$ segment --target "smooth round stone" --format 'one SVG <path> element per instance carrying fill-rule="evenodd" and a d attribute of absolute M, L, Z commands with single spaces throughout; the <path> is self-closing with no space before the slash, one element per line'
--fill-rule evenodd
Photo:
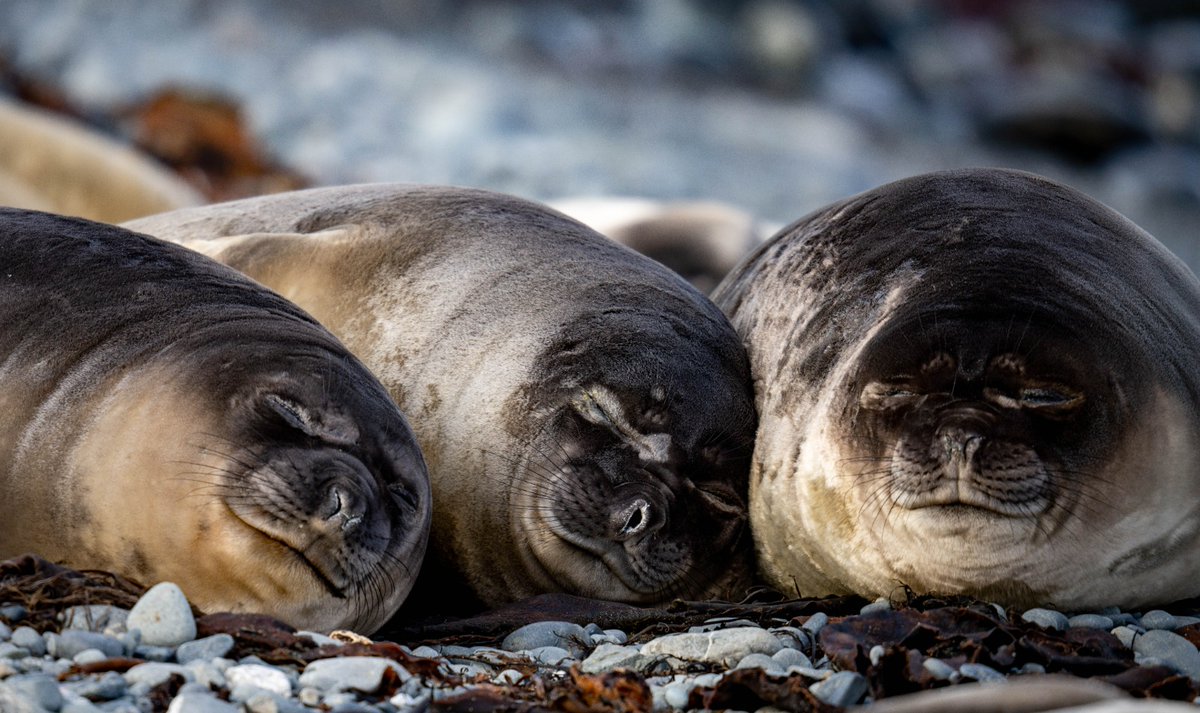
<path fill-rule="evenodd" d="M 64 629 L 73 629 L 97 632 L 102 632 L 107 628 L 124 629 L 130 611 L 123 608 L 106 605 L 82 605 L 67 607 L 60 616 Z"/>
<path fill-rule="evenodd" d="M 227 681 L 222 671 L 217 668 L 212 662 L 201 659 L 196 659 L 183 664 L 193 675 L 196 682 L 203 685 L 208 688 L 223 688 L 227 687 Z"/>
<path fill-rule="evenodd" d="M 1188 676 L 1195 681 L 1200 681 L 1200 651 L 1185 638 L 1170 631 L 1156 629 L 1148 631 L 1134 640 L 1133 647 L 1135 654 L 1148 658 L 1155 658 L 1180 673 Z"/>
<path fill-rule="evenodd" d="M 769 674 L 780 675 L 785 674 L 786 666 L 777 661 L 771 656 L 760 653 L 752 653 L 742 658 L 735 667 L 737 669 L 755 668 L 760 669 Z"/>
<path fill-rule="evenodd" d="M 603 644 L 612 644 L 619 645 L 624 643 L 621 639 L 601 633 L 603 634 L 596 634 L 590 635 L 590 641 L 593 647 Z"/>
<path fill-rule="evenodd" d="M 1023 621 L 1048 629 L 1062 631 L 1068 628 L 1068 621 L 1067 616 L 1057 611 L 1041 608 L 1033 608 L 1024 612 L 1021 617 Z"/>
<path fill-rule="evenodd" d="M 809 632 L 815 637 L 824 626 L 828 623 L 829 619 L 828 615 L 822 612 L 819 612 L 810 616 L 808 620 L 803 624 L 801 628 Z"/>
<path fill-rule="evenodd" d="M 42 708 L 49 711 L 58 711 L 62 706 L 63 698 L 56 679 L 46 674 L 36 673 L 10 677 L 0 684 L 19 697 L 33 702 Z"/>
<path fill-rule="evenodd" d="M 686 709 L 687 707 L 690 694 L 694 687 L 694 683 L 687 681 L 682 681 L 669 684 L 663 687 L 662 696 L 662 700 L 670 707 L 676 709 Z"/>
<path fill-rule="evenodd" d="M 640 663 L 646 659 L 636 646 L 623 646 L 612 644 L 600 644 L 581 664 L 581 668 L 584 673 L 594 674 L 609 670 L 620 668 L 638 668 Z"/>
<path fill-rule="evenodd" d="M 385 670 L 391 669 L 397 673 L 401 681 L 406 681 L 412 677 L 408 671 L 392 660 L 378 657 L 352 656 L 317 660 L 308 664 L 299 679 L 300 686 L 316 688 L 328 692 L 337 692 L 353 690 L 369 693 L 376 691 L 379 687 Z"/>
<path fill-rule="evenodd" d="M 226 633 L 220 633 L 211 636 L 186 642 L 180 645 L 175 652 L 175 658 L 179 663 L 184 664 L 197 659 L 209 660 L 220 657 L 225 657 L 233 648 L 235 642 L 232 636 Z"/>
<path fill-rule="evenodd" d="M 515 684 L 523 678 L 523 674 L 515 669 L 505 669 L 498 674 L 492 679 L 493 683 L 501 685 L 510 685 Z"/>
<path fill-rule="evenodd" d="M 556 646 L 544 646 L 528 650 L 527 655 L 532 659 L 542 664 L 549 666 L 558 666 L 573 659 L 571 652 L 564 648 Z"/>
<path fill-rule="evenodd" d="M 892 605 L 889 599 L 882 597 L 875 600 L 875 601 L 863 606 L 860 610 L 860 615 L 866 615 L 878 612 L 892 610 Z"/>
<path fill-rule="evenodd" d="M 305 708 L 286 697 L 263 691 L 261 691 L 250 696 L 242 703 L 245 713 L 306 713 Z"/>
<path fill-rule="evenodd" d="M 803 651 L 807 651 L 811 649 L 813 638 L 813 633 L 798 627 L 788 627 L 776 627 L 769 630 L 780 642 L 786 648 Z"/>
<path fill-rule="evenodd" d="M 799 650 L 791 648 L 784 648 L 772 655 L 772 658 L 785 669 L 791 666 L 799 666 L 807 668 L 813 667 L 809 658 Z"/>
<path fill-rule="evenodd" d="M 584 627 L 585 632 L 590 636 L 600 635 L 604 633 L 604 630 L 598 625 L 593 622 L 586 625 Z"/>
<path fill-rule="evenodd" d="M 12 629 L 6 624 L 0 621 L 0 642 L 7 641 L 11 638 L 12 633 Z"/>
<path fill-rule="evenodd" d="M 975 680 L 980 682 L 1005 681 L 1005 676 L 987 665 L 975 663 L 963 663 L 958 670 L 962 677 Z"/>
<path fill-rule="evenodd" d="M 77 694 L 93 701 L 99 700 L 110 701 L 124 696 L 128 689 L 128 684 L 121 674 L 110 671 L 96 677 L 89 677 L 70 685 L 71 690 Z"/>
<path fill-rule="evenodd" d="M 63 704 L 58 713 L 105 713 L 102 709 L 98 707 L 91 701 L 72 693 L 67 692 L 63 694 Z"/>
<path fill-rule="evenodd" d="M 867 679 L 860 674 L 848 671 L 841 671 L 833 674 L 824 680 L 812 684 L 809 689 L 817 698 L 830 705 L 841 707 L 845 707 L 855 704 L 866 694 L 868 687 Z"/>
<path fill-rule="evenodd" d="M 701 674 L 693 678 L 692 681 L 694 687 L 703 687 L 710 688 L 716 686 L 721 680 L 725 674 L 715 672 L 709 673 Z"/>
<path fill-rule="evenodd" d="M 720 617 L 707 620 L 703 625 L 689 627 L 688 633 L 702 633 L 724 629 L 746 627 L 758 627 L 758 623 L 744 619 L 737 619 L 726 617 Z"/>
<path fill-rule="evenodd" d="M 1172 630 L 1179 628 L 1180 624 L 1175 616 L 1163 610 L 1152 610 L 1143 614 L 1139 622 L 1142 627 L 1148 630 Z"/>
<path fill-rule="evenodd" d="M 884 646 L 876 644 L 870 649 L 868 656 L 870 663 L 874 666 L 878 666 L 885 653 Z"/>
<path fill-rule="evenodd" d="M 340 646 L 345 644 L 333 638 L 317 632 L 305 631 L 297 631 L 295 635 L 299 637 L 305 637 L 310 639 L 316 646 L 335 645 Z"/>
<path fill-rule="evenodd" d="M 321 702 L 323 695 L 321 690 L 311 687 L 301 687 L 297 694 L 297 699 L 302 704 L 309 707 L 317 707 Z"/>
<path fill-rule="evenodd" d="M 185 642 L 196 639 L 196 624 L 187 600 L 181 589 L 176 584 L 169 582 L 162 582 L 150 588 L 138 601 L 130 611 L 126 621 L 127 629 L 138 629 L 141 633 L 141 640 L 143 645 L 176 647 Z"/>
<path fill-rule="evenodd" d="M 182 675 L 188 682 L 194 679 L 192 672 L 180 665 L 176 664 L 157 662 L 149 662 L 132 667 L 124 673 L 124 678 L 128 685 L 133 686 L 139 684 L 143 684 L 151 688 L 165 682 L 174 674 Z"/>
<path fill-rule="evenodd" d="M 14 623 L 22 621 L 28 616 L 28 611 L 24 606 L 17 604 L 0 606 L 0 616 L 9 622 Z"/>
<path fill-rule="evenodd" d="M 683 633 L 664 636 L 642 645 L 642 654 L 671 656 L 687 661 L 695 661 L 733 666 L 744 657 L 752 653 L 774 654 L 783 648 L 776 637 L 762 628 L 754 627 L 741 627 L 703 633 Z"/>
<path fill-rule="evenodd" d="M 428 658 L 437 658 L 441 656 L 438 650 L 426 645 L 423 645 L 413 649 L 412 654 L 417 657 Z"/>
<path fill-rule="evenodd" d="M 125 648 L 120 640 L 105 635 L 87 631 L 75 630 L 67 630 L 58 635 L 50 635 L 46 637 L 48 652 L 55 657 L 69 659 L 81 652 L 88 649 L 98 649 L 108 657 L 118 657 L 124 654 Z"/>
<path fill-rule="evenodd" d="M 260 691 L 264 691 L 283 696 L 291 695 L 292 689 L 292 681 L 284 671 L 269 665 L 251 663 L 231 666 L 224 673 L 227 684 L 233 698 L 244 701 Z"/>
<path fill-rule="evenodd" d="M 545 621 L 532 623 L 515 630 L 502 641 L 501 648 L 508 651 L 526 651 L 547 646 L 557 646 L 570 652 L 573 657 L 580 658 L 586 654 L 586 642 L 590 642 L 590 637 L 584 628 L 574 623 L 557 621 Z"/>
<path fill-rule="evenodd" d="M 954 668 L 943 660 L 931 657 L 923 660 L 922 667 L 934 678 L 938 680 L 948 680 L 957 672 Z"/>
<path fill-rule="evenodd" d="M 1098 614 L 1081 614 L 1068 618 L 1068 626 L 1072 628 L 1081 628 L 1111 630 L 1114 626 L 1114 622 L 1110 617 Z"/>
<path fill-rule="evenodd" d="M 1127 648 L 1132 648 L 1136 637 L 1141 634 L 1128 626 L 1118 626 L 1109 631 Z"/>
<path fill-rule="evenodd" d="M 615 643 L 623 645 L 628 642 L 628 636 L 624 631 L 617 629 L 605 629 L 602 633 L 607 636 L 617 640 Z"/>
<path fill-rule="evenodd" d="M 171 647 L 142 645 L 135 647 L 134 656 L 148 661 L 163 662 L 168 662 L 175 658 L 175 649 Z"/>
<path fill-rule="evenodd" d="M 92 648 L 94 649 L 86 649 L 76 654 L 72 659 L 74 663 L 81 666 L 100 662 L 108 658 L 101 650 Z"/>
<path fill-rule="evenodd" d="M 189 692 L 177 695 L 167 709 L 167 713 L 240 713 L 240 708 L 230 703 L 221 700 L 210 694 Z"/>
<path fill-rule="evenodd" d="M 47 653 L 45 641 L 42 635 L 31 627 L 21 626 L 12 631 L 10 641 L 15 645 L 24 648 L 33 656 L 42 656 Z"/>

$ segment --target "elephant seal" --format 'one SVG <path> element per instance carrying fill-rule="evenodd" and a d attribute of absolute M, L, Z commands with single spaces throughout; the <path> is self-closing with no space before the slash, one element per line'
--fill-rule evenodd
<path fill-rule="evenodd" d="M 15 209 L 0 209 L 0 533 L 0 559 L 30 551 L 74 567 L 107 569 L 144 582 L 175 581 L 201 609 L 267 613 L 304 628 L 375 630 L 398 609 L 415 580 L 426 547 L 431 509 L 427 471 L 410 428 L 381 385 L 335 338 L 295 306 L 223 265 L 176 245 L 89 221 Z"/>
<path fill-rule="evenodd" d="M 868 596 L 899 594 L 902 586 L 918 593 L 968 594 L 1015 606 L 1046 605 L 1085 610 L 1112 605 L 1130 609 L 1200 595 L 1200 425 L 1200 369 L 1200 282 L 1161 244 L 1106 206 L 1048 179 L 1016 171 L 976 169 L 927 174 L 892 183 L 817 211 L 791 225 L 737 268 L 714 293 L 749 349 L 760 421 L 750 485 L 751 522 L 762 572 L 776 587 L 808 596 L 852 592 Z"/>
<path fill-rule="evenodd" d="M 49 112 L 0 99 L 0 205 L 50 211 L 112 223 L 205 202 L 198 193 L 168 170 L 130 148 L 72 121 Z"/>
<path fill-rule="evenodd" d="M 412 421 L 431 473 L 435 515 L 425 574 L 432 607 L 443 612 L 498 605 L 542 593 L 559 592 L 634 604 L 734 590 L 743 583 L 751 561 L 744 494 L 755 421 L 747 360 L 736 334 L 716 307 L 672 272 L 541 205 L 483 190 L 378 184 L 315 189 L 184 210 L 129 223 L 137 230 L 185 243 L 250 275 L 301 305 L 331 330 L 377 374 Z"/>
<path fill-rule="evenodd" d="M 747 255 L 781 226 L 771 226 L 738 209 L 718 202 L 696 201 L 659 202 L 633 198 L 577 198 L 552 201 L 549 206 L 572 217 L 615 241 L 660 262 L 681 275 L 706 295 Z"/>

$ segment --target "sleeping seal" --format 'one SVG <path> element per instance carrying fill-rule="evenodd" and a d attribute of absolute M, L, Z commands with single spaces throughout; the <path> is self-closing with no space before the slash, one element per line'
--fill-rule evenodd
<path fill-rule="evenodd" d="M 783 230 L 730 275 L 714 294 L 749 348 L 760 420 L 750 486 L 751 522 L 762 572 L 776 587 L 808 596 L 850 592 L 871 596 L 897 594 L 903 585 L 918 593 L 964 593 L 1015 606 L 1050 604 L 1066 609 L 1133 608 L 1200 595 L 1200 369 L 1200 283 L 1157 241 L 1107 207 L 1067 187 L 1024 172 L 975 169 L 933 173 L 888 184 L 813 213 Z"/>
<path fill-rule="evenodd" d="M 178 211 L 133 222 L 130 227 L 194 247 L 246 273 L 301 305 L 329 328 L 376 373 L 411 419 L 429 466 L 434 492 L 434 518 L 428 567 L 429 597 L 442 612 L 471 605 L 467 590 L 482 604 L 494 605 L 553 591 L 640 604 L 723 592 L 743 583 L 750 558 L 744 502 L 749 449 L 755 422 L 745 352 L 721 311 L 669 270 L 540 205 L 487 191 L 382 184 L 316 189 Z"/>
<path fill-rule="evenodd" d="M 333 337 L 298 308 L 232 270 L 181 247 L 99 223 L 16 209 L 0 209 L 0 526 L 0 558 L 31 551 L 75 567 L 108 569 L 147 583 L 174 580 L 201 609 L 264 612 L 303 628 L 375 630 L 399 608 L 416 577 L 425 549 L 431 512 L 427 471 L 411 430 L 383 388 Z"/>

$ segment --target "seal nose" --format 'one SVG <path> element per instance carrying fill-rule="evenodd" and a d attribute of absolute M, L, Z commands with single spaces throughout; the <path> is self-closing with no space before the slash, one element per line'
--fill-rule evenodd
<path fill-rule="evenodd" d="M 665 520 L 662 508 L 657 506 L 650 498 L 639 495 L 613 508 L 610 515 L 610 522 L 612 534 L 612 539 L 621 542 L 637 539 L 660 528 Z"/>
<path fill-rule="evenodd" d="M 948 426 L 940 430 L 941 441 L 946 460 L 951 462 L 956 461 L 966 464 L 971 463 L 975 455 L 983 444 L 985 438 L 973 428 L 959 426 Z"/>
<path fill-rule="evenodd" d="M 367 509 L 366 500 L 354 490 L 341 483 L 334 483 L 328 488 L 320 515 L 321 521 L 328 529 L 349 532 L 355 529 L 362 521 Z"/>

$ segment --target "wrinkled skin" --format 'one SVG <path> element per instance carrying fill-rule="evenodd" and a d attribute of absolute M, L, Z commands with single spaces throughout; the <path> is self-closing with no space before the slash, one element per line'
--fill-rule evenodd
<path fill-rule="evenodd" d="M 1199 595 L 1200 540 L 1196 349 L 1200 346 L 1200 283 L 1167 249 L 1114 212 L 1076 192 L 1030 174 L 997 170 L 963 170 L 921 176 L 890 184 L 816 212 L 781 232 L 725 281 L 714 295 L 749 347 L 760 420 L 751 478 L 751 517 L 760 566 L 774 586 L 808 596 L 852 592 L 870 596 L 899 594 L 905 586 L 919 593 L 970 594 L 1017 606 L 1136 607 Z"/>

